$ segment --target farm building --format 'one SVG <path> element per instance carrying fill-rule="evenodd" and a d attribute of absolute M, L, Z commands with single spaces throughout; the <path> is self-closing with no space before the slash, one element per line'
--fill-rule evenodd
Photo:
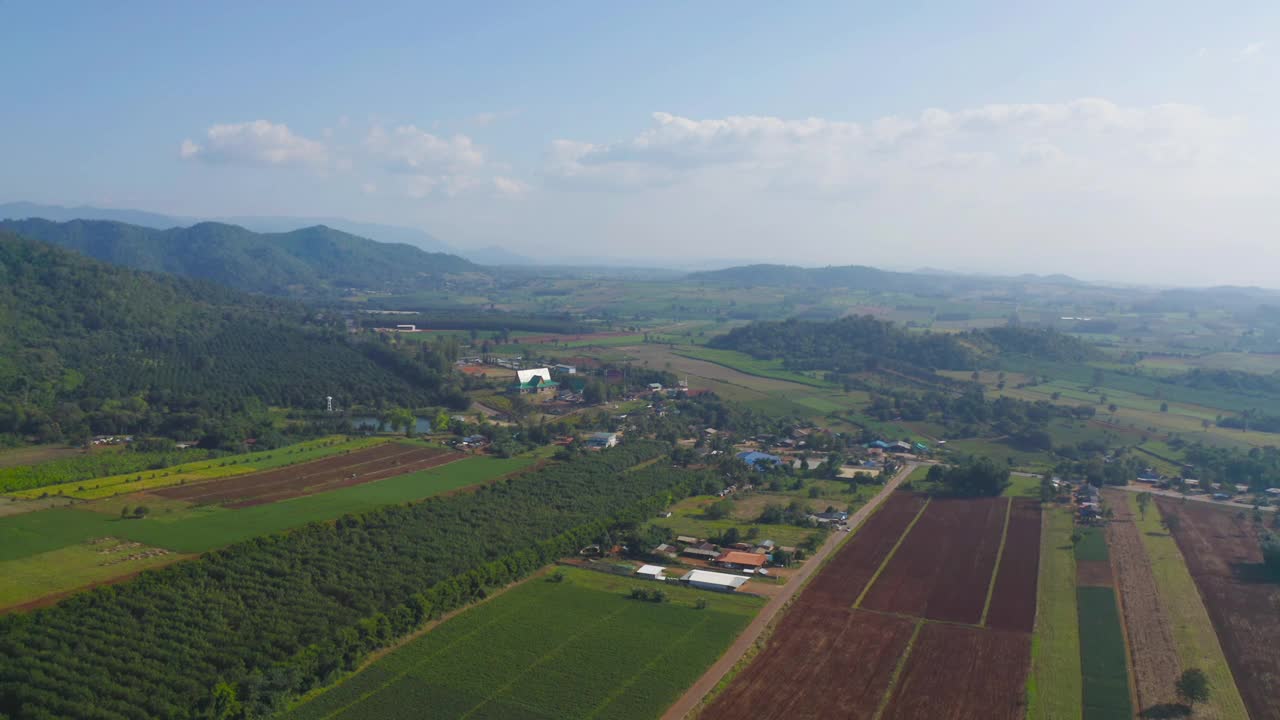
<path fill-rule="evenodd" d="M 663 386 L 659 383 L 650 383 L 646 386 L 648 390 L 654 392 L 659 392 L 663 390 Z"/>
<path fill-rule="evenodd" d="M 552 370 L 557 373 L 571 375 L 578 373 L 576 367 L 572 365 L 562 364 L 557 364 L 552 366 Z"/>
<path fill-rule="evenodd" d="M 661 566 L 647 564 L 640 567 L 636 572 L 636 576 L 645 579 L 661 580 L 666 579 L 662 572 L 666 569 Z"/>
<path fill-rule="evenodd" d="M 1265 493 L 1274 497 L 1280 497 L 1280 488 L 1270 488 L 1265 490 Z"/>
<path fill-rule="evenodd" d="M 517 370 L 517 383 L 511 387 L 512 391 L 518 393 L 539 393 L 557 388 L 559 384 L 551 379 L 550 372 L 546 367 L 526 370 Z"/>
<path fill-rule="evenodd" d="M 757 451 L 746 451 L 738 453 L 737 458 L 754 469 L 759 470 L 764 470 L 769 469 L 781 462 L 781 458 L 777 456 Z"/>
<path fill-rule="evenodd" d="M 911 445 L 904 441 L 898 441 L 888 445 L 886 449 L 887 452 L 896 453 L 910 453 L 913 449 Z"/>
<path fill-rule="evenodd" d="M 747 582 L 749 578 L 704 570 L 694 569 L 680 579 L 692 587 L 723 592 L 734 592 Z"/>
<path fill-rule="evenodd" d="M 727 551 L 718 556 L 715 560 L 715 563 L 723 567 L 735 569 L 754 568 L 759 568 L 764 566 L 767 558 L 763 555 L 750 552 L 734 551 Z"/>
<path fill-rule="evenodd" d="M 867 449 L 872 449 L 885 450 L 889 447 L 889 443 L 882 440 L 875 440 L 867 445 Z"/>
<path fill-rule="evenodd" d="M 719 557 L 720 553 L 715 550 L 709 550 L 696 547 L 687 547 L 680 554 L 684 556 L 711 561 L 713 561 Z"/>
<path fill-rule="evenodd" d="M 592 434 L 587 440 L 587 446 L 596 449 L 601 449 L 613 447 L 618 444 L 618 437 L 616 433 L 598 432 Z"/>

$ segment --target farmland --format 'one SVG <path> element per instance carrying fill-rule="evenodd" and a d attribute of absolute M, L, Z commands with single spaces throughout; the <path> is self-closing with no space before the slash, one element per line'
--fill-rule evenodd
<path fill-rule="evenodd" d="M 439 467 L 289 500 L 235 509 L 216 506 L 193 507 L 183 502 L 142 495 L 99 501 L 74 508 L 59 508 L 0 518 L 0 575 L 39 578 L 31 584 L 17 583 L 3 595 L 2 608 L 35 600 L 47 594 L 61 592 L 121 576 L 178 558 L 174 554 L 142 563 L 123 563 L 103 568 L 88 542 L 105 536 L 135 542 L 181 554 L 203 552 L 257 536 L 295 528 L 316 521 L 328 521 L 346 514 L 413 500 L 493 480 L 532 465 L 532 458 L 497 459 L 477 456 Z M 153 509 L 146 519 L 120 519 L 118 507 L 145 504 Z"/>
<path fill-rule="evenodd" d="M 1167 611 L 1178 653 L 1182 666 L 1199 668 L 1206 674 L 1213 689 L 1210 699 L 1197 708 L 1197 714 L 1207 718 L 1247 718 L 1244 704 L 1207 611 L 1175 541 L 1161 526 L 1161 512 L 1154 506 L 1149 507 L 1145 515 L 1140 512 L 1136 496 L 1131 494 L 1128 501 L 1147 552 L 1162 604 Z"/>
<path fill-rule="evenodd" d="M 825 566 L 781 620 L 764 649 L 708 706 L 700 718 L 779 718 L 820 716 L 907 718 L 935 715 L 947 708 L 947 716 L 961 718 L 1022 718 L 1026 712 L 1024 687 L 1031 647 L 1029 622 L 1035 607 L 1039 511 L 1034 503 L 1001 499 L 924 501 L 919 495 L 900 493 L 890 497 Z M 1013 541 L 1031 546 L 1031 553 L 1000 551 L 1007 531 L 1017 534 Z M 980 658 L 958 671 L 953 661 L 956 656 Z"/>
<path fill-rule="evenodd" d="M 327 457 L 298 466 L 208 481 L 192 485 L 174 486 L 153 491 L 156 496 L 199 504 L 224 504 L 230 508 L 248 507 L 365 483 L 429 468 L 465 457 L 459 453 L 450 453 L 438 448 L 415 447 L 392 443 Z"/>
<path fill-rule="evenodd" d="M 335 454 L 374 446 L 387 441 L 380 438 L 347 439 L 341 436 L 333 436 L 281 448 L 214 460 L 205 460 L 180 464 L 160 470 L 125 473 L 91 480 L 77 481 L 10 493 L 14 497 L 28 499 L 49 495 L 59 495 L 88 500 L 231 476 L 307 462 Z"/>
<path fill-rule="evenodd" d="M 1082 716 L 1082 688 L 1080 658 L 1080 644 L 1076 592 L 1076 570 L 1071 542 L 1074 525 L 1072 510 L 1068 507 L 1044 510 L 1043 532 L 1041 540 L 1038 585 L 1038 607 L 1033 641 L 1031 674 L 1028 683 L 1028 720 L 1071 720 Z"/>
<path fill-rule="evenodd" d="M 1108 507 L 1114 510 L 1114 518 L 1106 525 L 1106 537 L 1120 597 L 1133 667 L 1134 688 L 1140 710 L 1176 700 L 1175 683 L 1182 670 L 1164 600 L 1159 592 L 1140 533 L 1128 504 L 1129 493 L 1116 490 L 1103 491 L 1103 497 Z"/>
<path fill-rule="evenodd" d="M 1274 720 L 1280 717 L 1280 707 L 1274 700 L 1280 688 L 1280 625 L 1275 620 L 1280 601 L 1280 584 L 1267 580 L 1262 570 L 1261 555 L 1256 529 L 1227 511 L 1202 503 L 1184 503 L 1158 496 L 1155 504 L 1164 516 L 1178 518 L 1178 526 L 1172 533 L 1203 600 L 1250 716 L 1256 720 Z"/>
<path fill-rule="evenodd" d="M 1080 643 L 1080 665 L 1082 669 L 1082 717 L 1086 720 L 1132 717 L 1133 711 L 1129 677 L 1128 657 L 1122 620 L 1114 587 L 1113 573 L 1105 533 L 1100 527 L 1080 528 L 1081 538 L 1075 548 L 1077 605 Z"/>
<path fill-rule="evenodd" d="M 551 582 L 541 576 L 460 614 L 377 661 L 333 689 L 308 700 L 286 716 L 292 720 L 316 720 L 332 718 L 394 718 L 426 712 L 435 717 L 655 718 L 730 644 L 764 602 L 747 595 L 721 595 L 667 585 L 670 602 L 658 604 L 627 599 L 627 590 L 645 582 L 575 568 L 564 568 L 564 582 Z M 697 598 L 709 602 L 705 610 L 694 607 Z"/>

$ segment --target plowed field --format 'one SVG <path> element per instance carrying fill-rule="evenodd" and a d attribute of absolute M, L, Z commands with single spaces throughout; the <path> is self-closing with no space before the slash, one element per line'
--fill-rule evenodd
<path fill-rule="evenodd" d="M 874 718 L 884 706 L 884 718 L 1021 718 L 1025 712 L 1025 685 L 1030 657 L 1030 633 L 978 628 L 1001 542 L 1008 499 L 932 500 L 927 504 L 918 496 L 899 494 L 888 499 L 817 575 L 778 624 L 764 649 L 699 716 L 702 720 L 740 720 L 744 718 Z M 998 582 L 990 617 L 1009 627 L 1029 628 L 1034 622 L 1040 526 L 1039 509 L 1034 503 L 1018 503 L 1010 516 L 1011 543 L 999 564 L 1008 577 Z M 851 606 L 861 596 L 860 610 Z"/>
<path fill-rule="evenodd" d="M 1168 615 L 1162 606 L 1158 589 L 1142 539 L 1129 508 L 1126 494 L 1121 491 L 1104 491 L 1103 495 L 1115 515 L 1106 528 L 1108 546 L 1120 596 L 1133 669 L 1135 690 L 1140 709 L 1159 704 L 1174 702 L 1176 698 L 1175 683 L 1182 670 Z"/>
<path fill-rule="evenodd" d="M 910 656 L 883 717 L 887 720 L 917 720 L 923 718 L 945 718 L 949 720 L 1021 720 L 1026 714 L 1025 687 L 1031 643 L 1030 634 L 996 631 L 939 623 L 925 623 L 912 648 Z"/>
<path fill-rule="evenodd" d="M 153 494 L 168 498 L 203 504 L 219 503 L 234 508 L 263 504 L 375 481 L 438 466 L 466 456 L 441 449 L 417 447 L 395 443 L 388 444 L 279 469 L 154 490 Z"/>
<path fill-rule="evenodd" d="M 1011 510 L 1003 551 L 987 616 L 987 626 L 997 630 L 1010 630 L 1028 633 L 1033 632 L 1036 615 L 1036 602 L 1040 552 L 1041 512 L 1035 500 L 1015 499 Z"/>
<path fill-rule="evenodd" d="M 817 608 L 806 606 L 804 595 L 779 624 L 764 651 L 699 715 L 700 720 L 779 719 L 829 717 L 868 719 L 873 718 L 916 625 L 914 620 L 843 608 Z"/>
<path fill-rule="evenodd" d="M 862 608 L 953 622 L 976 624 L 980 621 L 1000 545 L 1009 500 L 1002 498 L 964 499 L 934 499 L 879 576 L 861 603 Z"/>
<path fill-rule="evenodd" d="M 802 597 L 806 607 L 850 608 L 925 503 L 921 496 L 899 493 L 887 498 L 882 507 L 866 521 L 806 588 Z"/>
<path fill-rule="evenodd" d="M 1280 720 L 1280 651 L 1280 584 L 1268 580 L 1263 572 L 1260 546 L 1255 530 L 1247 520 L 1237 520 L 1232 513 L 1204 503 L 1185 503 L 1157 496 L 1155 501 L 1164 517 L 1179 517 L 1179 525 L 1173 535 L 1202 596 L 1245 704 L 1253 720 Z"/>

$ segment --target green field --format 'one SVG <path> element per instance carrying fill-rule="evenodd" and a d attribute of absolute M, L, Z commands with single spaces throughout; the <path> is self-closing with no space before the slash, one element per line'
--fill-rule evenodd
<path fill-rule="evenodd" d="M 804 373 L 785 369 L 780 360 L 760 360 L 746 354 L 731 350 L 721 350 L 695 346 L 680 346 L 675 352 L 681 355 L 714 363 L 736 370 L 745 374 L 797 383 L 825 389 L 837 388 L 834 384 Z"/>
<path fill-rule="evenodd" d="M 1037 499 L 1040 497 L 1040 492 L 1041 478 L 1036 476 L 1016 475 L 1011 475 L 1009 486 L 1002 492 L 1002 496 L 1009 497 L 1017 497 Z"/>
<path fill-rule="evenodd" d="M 12 605 L 141 569 L 132 563 L 114 564 L 109 572 L 99 568 L 92 555 L 73 551 L 95 538 L 110 537 L 133 541 L 179 553 L 198 553 L 263 535 L 396 503 L 401 503 L 492 480 L 534 463 L 531 457 L 504 459 L 473 457 L 429 470 L 284 501 L 238 509 L 210 506 L 190 507 L 183 503 L 146 500 L 153 513 L 143 520 L 121 520 L 116 509 L 125 499 L 105 500 L 101 512 L 84 507 L 51 509 L 0 518 L 0 577 L 33 577 L 31 586 L 12 582 L 4 596 Z M 52 580 L 39 580 L 46 572 L 42 566 L 56 568 L 58 573 L 47 573 Z"/>
<path fill-rule="evenodd" d="M 1077 720 L 1082 717 L 1082 688 L 1080 642 L 1076 591 L 1076 567 L 1069 539 L 1075 527 L 1071 508 L 1046 509 L 1042 536 L 1037 598 L 1038 605 L 1035 631 L 1033 636 L 1032 667 L 1028 679 L 1028 720 Z"/>
<path fill-rule="evenodd" d="M 554 583 L 540 577 L 462 613 L 379 660 L 336 687 L 310 699 L 287 715 L 291 720 L 409 718 L 657 718 L 718 657 L 761 607 L 762 599 L 663 586 L 672 601 L 660 604 L 626 598 L 631 587 L 654 587 L 652 583 L 566 567 L 564 582 Z M 705 610 L 694 608 L 699 597 L 710 604 Z"/>
<path fill-rule="evenodd" d="M 1128 499 L 1150 560 L 1162 604 L 1168 614 L 1182 668 L 1200 668 L 1208 677 L 1212 690 L 1209 700 L 1197 708 L 1197 712 L 1216 718 L 1248 718 L 1247 712 L 1207 611 L 1175 541 L 1160 525 L 1161 514 L 1154 502 L 1148 507 L 1145 518 L 1140 513 L 1135 494 L 1130 494 Z"/>
<path fill-rule="evenodd" d="M 1127 720 L 1134 717 L 1128 679 L 1128 663 L 1123 631 L 1115 594 L 1111 587 L 1078 587 L 1080 642 L 1083 689 L 1083 720 Z"/>
<path fill-rule="evenodd" d="M 271 450 L 229 457 L 191 462 L 162 469 L 117 475 L 91 480 L 72 482 L 10 493 L 12 497 L 32 499 L 47 495 L 60 495 L 89 500 L 181 484 L 187 481 L 200 481 L 276 468 L 322 458 L 340 452 L 365 448 L 387 442 L 385 438 L 365 438 L 347 439 L 343 436 L 331 436 Z"/>
<path fill-rule="evenodd" d="M 1104 531 L 1098 527 L 1082 527 L 1078 529 L 1081 539 L 1075 547 L 1075 556 L 1077 561 L 1090 561 L 1105 562 L 1109 561 L 1109 554 Z"/>

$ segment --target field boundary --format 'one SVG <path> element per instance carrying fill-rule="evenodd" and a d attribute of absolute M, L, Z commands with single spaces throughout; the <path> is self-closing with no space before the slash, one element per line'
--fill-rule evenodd
<path fill-rule="evenodd" d="M 885 558 L 859 594 L 852 606 L 856 609 L 860 609 L 861 604 L 882 573 L 919 520 L 931 503 L 932 499 L 930 496 L 925 502 L 912 520 L 903 531 Z"/>
<path fill-rule="evenodd" d="M 1013 505 L 1013 498 L 1008 498 L 1000 545 L 998 549 L 984 604 L 983 610 L 978 623 L 980 627 L 986 625 L 991 603 L 1000 569 L 1008 536 L 1008 531 Z"/>
<path fill-rule="evenodd" d="M 907 645 L 899 659 L 889 683 L 881 697 L 872 720 L 880 720 L 888 708 L 907 665 L 917 640 L 928 620 L 922 618 L 916 618 L 916 623 L 911 636 L 908 641 Z"/>
<path fill-rule="evenodd" d="M 682 349 L 672 349 L 672 353 L 686 358 L 714 364 L 749 376 L 789 383 L 825 390 L 834 390 L 839 389 L 837 385 L 814 379 L 801 379 L 791 376 L 780 377 L 746 369 L 721 361 L 699 356 Z M 790 373 L 791 371 L 781 370 L 780 373 Z"/>

